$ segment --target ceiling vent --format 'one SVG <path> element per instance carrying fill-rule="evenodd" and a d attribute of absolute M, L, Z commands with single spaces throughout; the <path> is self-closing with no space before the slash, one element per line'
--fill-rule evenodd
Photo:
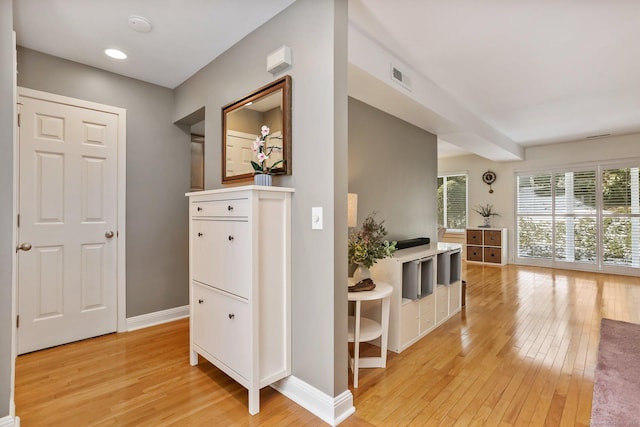
<path fill-rule="evenodd" d="M 411 90 L 411 81 L 408 75 L 402 71 L 395 65 L 391 64 L 391 80 L 399 84 L 408 90 Z"/>

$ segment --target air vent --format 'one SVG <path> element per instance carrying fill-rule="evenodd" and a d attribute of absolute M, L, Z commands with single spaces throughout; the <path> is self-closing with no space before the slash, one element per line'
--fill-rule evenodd
<path fill-rule="evenodd" d="M 391 65 L 391 79 L 405 88 L 411 91 L 411 81 L 408 75 L 392 64 Z"/>
<path fill-rule="evenodd" d="M 586 139 L 589 139 L 602 138 L 607 137 L 612 135 L 609 133 L 605 134 L 595 135 L 587 136 Z"/>

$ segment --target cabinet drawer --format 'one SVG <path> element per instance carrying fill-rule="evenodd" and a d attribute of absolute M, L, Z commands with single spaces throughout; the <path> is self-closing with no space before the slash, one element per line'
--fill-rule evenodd
<path fill-rule="evenodd" d="M 192 278 L 200 282 L 244 298 L 249 298 L 251 289 L 251 244 L 250 227 L 248 222 L 238 221 L 227 221 L 193 220 L 192 225 Z"/>
<path fill-rule="evenodd" d="M 484 262 L 491 263 L 495 263 L 499 264 L 502 262 L 501 255 L 501 248 L 485 247 L 484 250 Z"/>
<path fill-rule="evenodd" d="M 434 327 L 435 325 L 435 296 L 432 294 L 428 296 L 421 299 L 419 303 L 420 311 L 420 332 L 421 334 Z"/>
<path fill-rule="evenodd" d="M 467 230 L 466 233 L 467 241 L 466 239 L 467 244 L 472 244 L 481 245 L 482 243 L 482 230 Z"/>
<path fill-rule="evenodd" d="M 193 201 L 191 204 L 191 217 L 228 217 L 232 218 L 237 217 L 249 217 L 249 199 L 230 199 L 228 200 Z"/>
<path fill-rule="evenodd" d="M 500 247 L 502 242 L 502 235 L 500 230 L 485 230 L 484 233 L 484 245 L 487 246 L 493 246 Z"/>
<path fill-rule="evenodd" d="M 467 246 L 467 251 L 466 249 L 467 256 L 467 260 L 472 261 L 483 261 L 483 251 L 482 247 L 476 246 Z"/>
<path fill-rule="evenodd" d="M 192 327 L 194 343 L 235 371 L 246 379 L 250 379 L 250 363 L 251 357 L 249 344 L 250 340 L 250 320 L 248 304 L 235 298 L 228 296 L 202 285 L 194 283 L 192 295 Z"/>

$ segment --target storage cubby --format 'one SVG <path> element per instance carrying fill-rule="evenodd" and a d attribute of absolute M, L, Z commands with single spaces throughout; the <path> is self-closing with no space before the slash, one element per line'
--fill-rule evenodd
<path fill-rule="evenodd" d="M 422 298 L 432 294 L 434 286 L 434 261 L 433 256 L 422 260 L 421 264 L 420 279 L 421 277 L 420 294 L 419 298 Z"/>
<path fill-rule="evenodd" d="M 390 307 L 388 349 L 398 353 L 407 348 L 461 310 L 461 245 L 442 242 L 399 250 L 391 257 L 379 260 L 371 269 L 373 280 L 391 284 L 394 290 L 391 296 Z M 376 320 L 377 306 L 367 308 L 363 306 L 363 315 Z"/>
<path fill-rule="evenodd" d="M 434 261 L 433 257 L 429 257 L 402 263 L 402 297 L 406 299 L 415 300 L 422 298 L 433 293 L 433 284 Z"/>
<path fill-rule="evenodd" d="M 461 253 L 459 249 L 454 251 L 450 251 L 439 253 L 437 256 L 437 284 L 448 285 L 460 280 L 461 270 Z"/>
<path fill-rule="evenodd" d="M 473 262 L 484 263 L 490 265 L 505 265 L 507 262 L 507 229 L 475 228 L 468 228 L 466 231 L 466 256 L 468 262 Z"/>
<path fill-rule="evenodd" d="M 448 284 L 450 276 L 450 252 L 444 252 L 437 254 L 437 284 Z"/>
<path fill-rule="evenodd" d="M 462 256 L 461 251 L 457 250 L 459 251 L 451 252 L 450 261 L 450 282 L 448 283 L 453 283 L 457 282 L 461 280 L 461 264 Z"/>

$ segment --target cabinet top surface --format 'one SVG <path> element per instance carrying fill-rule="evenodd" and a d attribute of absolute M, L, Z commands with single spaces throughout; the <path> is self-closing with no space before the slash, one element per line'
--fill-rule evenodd
<path fill-rule="evenodd" d="M 188 197 L 217 194 L 229 193 L 247 191 L 254 191 L 277 192 L 286 192 L 291 193 L 296 192 L 294 188 L 285 187 L 269 186 L 246 185 L 244 186 L 228 187 L 217 189 L 208 190 L 192 192 L 189 192 L 184 195 Z"/>
<path fill-rule="evenodd" d="M 507 229 L 505 228 L 485 227 L 467 227 L 466 230 L 479 230 L 498 231 L 502 231 Z"/>
<path fill-rule="evenodd" d="M 392 257 L 400 262 L 404 262 L 408 260 L 414 260 L 419 258 L 433 256 L 440 253 L 448 252 L 462 249 L 462 245 L 456 243 L 438 242 L 439 243 L 434 243 L 398 250 Z"/>

